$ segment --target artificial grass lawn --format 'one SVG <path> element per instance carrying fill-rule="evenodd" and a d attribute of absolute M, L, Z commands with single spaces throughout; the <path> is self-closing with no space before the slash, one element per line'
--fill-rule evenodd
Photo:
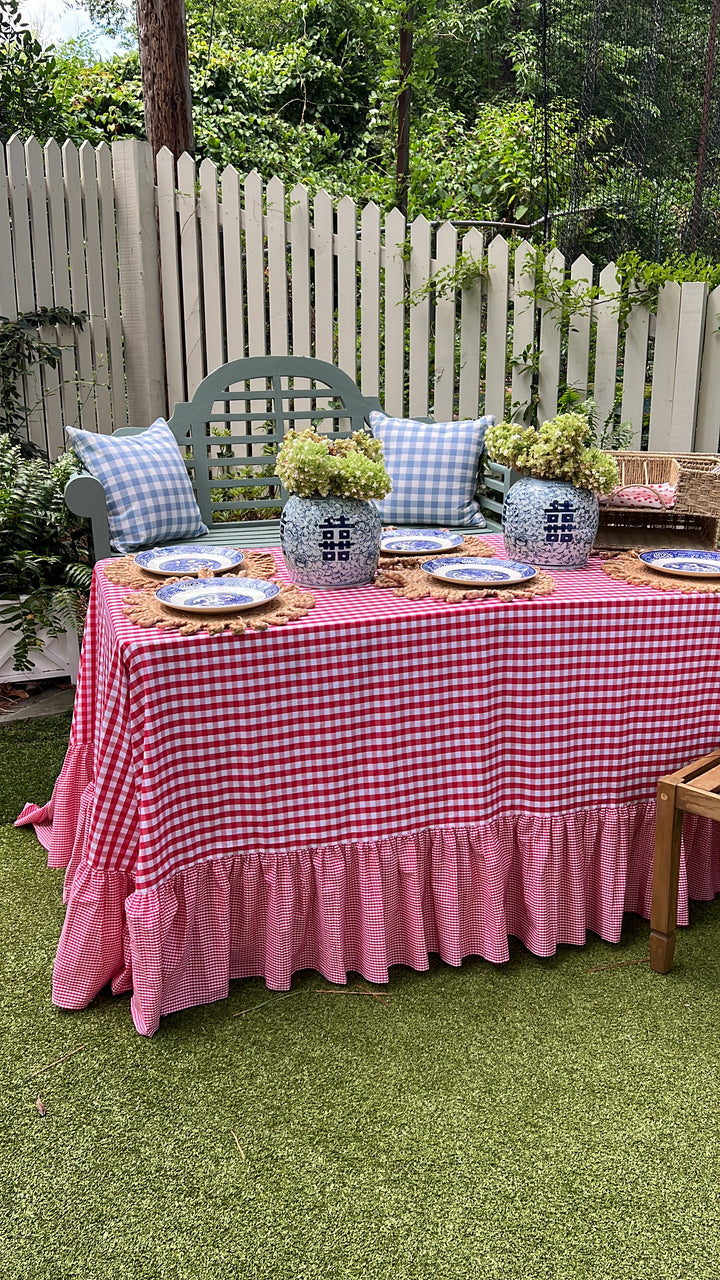
<path fill-rule="evenodd" d="M 675 971 L 663 979 L 638 962 L 647 954 L 648 923 L 629 916 L 618 947 L 596 940 L 539 960 L 514 943 L 510 964 L 495 967 L 476 958 L 454 970 L 434 959 L 429 974 L 394 968 L 384 1004 L 368 995 L 315 994 L 331 985 L 314 973 L 299 974 L 288 998 L 268 991 L 260 980 L 233 982 L 229 1000 L 166 1017 L 152 1041 L 136 1035 L 127 998 L 102 995 L 83 1013 L 60 1012 L 50 1002 L 51 969 L 62 921 L 61 874 L 45 868 L 45 854 L 29 830 L 0 829 L 3 1123 L 0 1183 L 0 1271 L 11 1280 L 107 1280 L 344 1279 L 467 1280 L 616 1280 L 717 1277 L 720 1229 L 718 1065 L 720 902 L 692 906 L 692 929 L 680 933 Z M 19 801 L 41 798 L 28 754 L 16 779 Z M 18 760 L 16 726 L 0 727 L 0 766 Z M 38 742 L 48 744 L 50 722 L 35 722 Z M 359 978 L 349 988 L 369 990 Z"/>

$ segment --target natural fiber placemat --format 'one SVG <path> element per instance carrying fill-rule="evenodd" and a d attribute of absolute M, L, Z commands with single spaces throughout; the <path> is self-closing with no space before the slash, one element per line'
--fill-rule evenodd
<path fill-rule="evenodd" d="M 192 635 L 202 631 L 215 635 L 227 630 L 239 636 L 247 630 L 265 631 L 271 626 L 282 625 L 305 616 L 315 606 L 315 599 L 313 595 L 294 586 L 281 585 L 279 594 L 267 603 L 238 614 L 203 615 L 168 609 L 150 591 L 136 591 L 124 598 L 122 611 L 135 625 L 145 628 L 157 627 L 166 630 L 176 630 L 185 635 Z"/>
<path fill-rule="evenodd" d="M 442 552 L 443 556 L 459 555 L 484 557 L 488 558 L 497 557 L 497 550 L 480 537 L 472 535 L 466 535 L 463 542 L 457 546 Z M 423 552 L 416 555 L 399 555 L 395 553 L 380 552 L 379 569 L 383 570 L 395 566 L 415 566 L 431 557 L 434 553 Z M 384 528 L 383 533 L 391 532 L 393 528 L 389 526 Z M 418 530 L 418 537 L 422 537 L 422 531 Z"/>
<path fill-rule="evenodd" d="M 551 593 L 555 586 L 554 580 L 542 571 L 537 569 L 536 577 L 528 582 L 512 586 L 491 587 L 453 586 L 433 578 L 417 566 L 394 567 L 385 569 L 382 565 L 374 581 L 375 586 L 392 590 L 396 596 L 416 600 L 429 597 L 451 603 L 457 603 L 467 600 L 490 598 L 505 599 L 524 599 Z"/>
<path fill-rule="evenodd" d="M 136 564 L 132 554 L 105 563 L 102 570 L 108 580 L 118 585 L 138 589 L 147 589 L 154 592 L 159 586 L 182 580 L 184 574 L 173 577 L 148 573 Z M 273 555 L 268 553 L 243 552 L 244 558 L 240 565 L 218 576 L 252 577 L 266 579 L 271 579 L 277 571 Z M 211 570 L 200 570 L 198 576 L 203 578 L 215 576 Z"/>
<path fill-rule="evenodd" d="M 601 564 L 602 571 L 615 580 L 623 580 L 639 587 L 647 586 L 657 590 L 690 593 L 720 593 L 720 580 L 701 580 L 665 575 L 653 570 L 640 561 L 636 552 L 629 551 Z"/>

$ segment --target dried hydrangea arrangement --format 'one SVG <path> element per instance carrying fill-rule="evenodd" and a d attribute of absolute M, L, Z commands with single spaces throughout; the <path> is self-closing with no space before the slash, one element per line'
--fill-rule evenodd
<path fill-rule="evenodd" d="M 300 497 L 329 496 L 352 498 L 364 501 L 383 498 L 391 491 L 392 483 L 383 463 L 382 443 L 367 432 L 359 431 L 344 439 L 322 436 L 312 427 L 299 432 L 292 430 L 288 432 L 278 452 L 276 466 L 277 474 L 286 490 Z"/>
<path fill-rule="evenodd" d="M 536 429 L 504 421 L 487 429 L 486 446 L 489 456 L 496 462 L 541 479 L 563 481 L 598 494 L 608 494 L 620 484 L 618 463 L 594 443 L 591 425 L 587 415 L 580 411 L 561 413 Z"/>

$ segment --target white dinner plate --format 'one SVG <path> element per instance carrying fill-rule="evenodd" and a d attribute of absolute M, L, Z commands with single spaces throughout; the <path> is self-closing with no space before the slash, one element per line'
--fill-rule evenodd
<path fill-rule="evenodd" d="M 171 546 L 143 551 L 134 556 L 135 564 L 149 572 L 166 576 L 189 576 L 199 573 L 201 569 L 210 570 L 214 573 L 221 573 L 242 563 L 244 559 L 243 553 L 232 547 L 215 547 Z"/>
<path fill-rule="evenodd" d="M 512 560 L 486 559 L 475 557 L 459 557 L 455 556 L 437 559 L 423 563 L 422 569 L 435 578 L 451 583 L 476 586 L 500 586 L 529 581 L 536 576 L 536 570 L 533 566 Z"/>
<path fill-rule="evenodd" d="M 429 530 L 395 529 L 382 532 L 380 548 L 382 552 L 403 555 L 434 554 L 449 550 L 462 544 L 465 536 L 461 534 L 452 534 L 444 530 Z"/>
<path fill-rule="evenodd" d="M 166 606 L 186 612 L 211 613 L 237 612 L 264 604 L 278 595 L 280 588 L 276 583 L 260 579 L 233 578 L 201 579 L 193 583 L 183 582 L 168 584 L 157 589 L 154 595 Z"/>
<path fill-rule="evenodd" d="M 709 550 L 664 549 L 639 553 L 639 559 L 646 565 L 659 572 L 686 577 L 720 577 L 720 553 Z"/>

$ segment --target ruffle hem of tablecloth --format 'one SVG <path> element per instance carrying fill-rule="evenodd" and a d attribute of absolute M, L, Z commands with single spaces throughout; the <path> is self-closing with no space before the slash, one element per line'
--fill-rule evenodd
<path fill-rule="evenodd" d="M 426 970 L 430 952 L 454 966 L 472 954 L 496 963 L 509 959 L 508 936 L 518 937 L 533 954 L 549 957 L 560 944 L 584 945 L 588 929 L 610 942 L 619 941 L 624 911 L 649 916 L 654 835 L 654 802 L 557 815 L 508 815 L 476 826 L 452 827 L 274 855 L 258 853 L 204 859 L 153 890 L 135 891 L 131 874 L 96 871 L 83 856 L 84 825 L 81 817 L 67 863 L 65 895 L 68 907 L 54 968 L 53 1001 L 62 1008 L 81 1009 L 110 981 L 114 993 L 132 990 L 131 1013 L 138 1032 L 152 1036 L 162 1015 L 226 997 L 230 979 L 261 976 L 271 990 L 288 990 L 294 972 L 312 968 L 334 983 L 344 983 L 350 971 L 373 983 L 386 983 L 392 964 Z M 681 866 L 679 924 L 688 923 L 687 898 L 710 900 L 720 888 L 720 827 L 688 816 L 684 834 L 694 842 L 689 894 L 684 859 Z M 48 810 L 27 806 L 17 823 L 34 822 L 41 838 L 47 835 Z M 53 844 L 50 865 L 59 865 L 59 851 Z M 91 786 L 82 796 L 86 812 Z"/>

